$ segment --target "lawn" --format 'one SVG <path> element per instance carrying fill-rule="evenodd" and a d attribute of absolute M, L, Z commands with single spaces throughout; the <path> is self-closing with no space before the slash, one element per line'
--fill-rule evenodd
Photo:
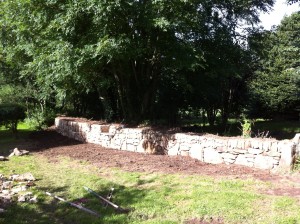
<path fill-rule="evenodd" d="M 298 223 L 300 219 L 300 203 L 295 199 L 288 197 L 270 196 L 259 193 L 270 186 L 267 183 L 251 179 L 242 180 L 238 179 L 230 180 L 223 178 L 213 178 L 205 176 L 189 175 L 176 175 L 141 172 L 126 172 L 119 169 L 99 169 L 86 162 L 73 160 L 63 157 L 52 162 L 40 155 L 31 155 L 20 157 L 13 157 L 8 161 L 0 163 L 0 173 L 7 175 L 14 173 L 30 172 L 37 178 L 36 185 L 31 190 L 38 198 L 38 203 L 34 204 L 26 203 L 17 203 L 10 207 L 6 213 L 0 215 L 0 223 L 14 224 L 31 223 L 79 223 L 84 224 L 95 223 L 183 223 L 187 220 L 204 218 L 208 219 L 221 220 L 225 223 Z M 85 191 L 83 185 L 93 189 L 101 195 L 105 196 L 113 186 L 115 190 L 113 201 L 123 207 L 132 209 L 129 214 L 119 214 L 110 208 L 104 208 L 99 200 Z M 95 217 L 48 196 L 44 194 L 45 190 L 72 201 L 82 198 L 88 199 L 85 206 L 102 214 L 100 218 Z"/>

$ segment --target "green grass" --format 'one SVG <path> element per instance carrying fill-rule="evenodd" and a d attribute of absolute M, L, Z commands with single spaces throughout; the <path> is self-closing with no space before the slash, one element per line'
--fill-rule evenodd
<path fill-rule="evenodd" d="M 39 200 L 37 204 L 19 203 L 15 204 L 8 209 L 7 213 L 0 215 L 0 223 L 8 224 L 37 223 L 78 223 L 82 224 L 99 223 L 182 223 L 186 220 L 205 217 L 222 218 L 225 223 L 298 223 L 300 219 L 300 203 L 293 198 L 262 195 L 259 190 L 269 188 L 271 184 L 253 180 L 228 180 L 220 178 L 216 179 L 208 177 L 151 173 L 125 172 L 118 169 L 99 169 L 83 161 L 77 161 L 62 157 L 54 162 L 50 162 L 45 158 L 39 155 L 32 155 L 20 157 L 12 157 L 9 161 L 0 163 L 0 173 L 6 174 L 31 172 L 38 180 L 32 190 L 37 195 Z M 118 214 L 110 208 L 105 209 L 97 199 L 84 190 L 82 186 L 88 186 L 105 197 L 111 187 L 115 188 L 113 201 L 123 207 L 132 208 L 130 214 Z M 68 205 L 58 201 L 44 194 L 45 190 L 72 201 L 81 198 L 89 199 L 85 206 L 102 214 L 101 218 L 94 217 Z"/>

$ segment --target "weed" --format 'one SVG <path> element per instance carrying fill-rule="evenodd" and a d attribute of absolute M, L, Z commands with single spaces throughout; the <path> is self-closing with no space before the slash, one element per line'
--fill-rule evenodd
<path fill-rule="evenodd" d="M 241 120 L 240 122 L 241 126 L 242 130 L 241 128 L 242 133 L 242 137 L 249 138 L 251 137 L 251 134 L 253 121 L 249 120 L 251 119 L 243 118 L 242 122 Z"/>
<path fill-rule="evenodd" d="M 300 156 L 297 156 L 294 163 L 293 168 L 294 171 L 300 171 Z"/>

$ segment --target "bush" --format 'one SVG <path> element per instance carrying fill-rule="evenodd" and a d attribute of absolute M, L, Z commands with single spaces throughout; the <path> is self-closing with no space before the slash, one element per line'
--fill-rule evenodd
<path fill-rule="evenodd" d="M 0 125 L 4 125 L 8 128 L 12 130 L 13 134 L 17 132 L 17 128 L 18 122 L 24 120 L 25 118 L 25 108 L 22 106 L 18 104 L 0 104 Z"/>
<path fill-rule="evenodd" d="M 53 110 L 41 111 L 36 109 L 28 113 L 27 114 L 27 118 L 25 119 L 26 125 L 27 123 L 29 127 L 37 130 L 41 130 L 46 128 L 54 124 L 54 120 L 56 116 L 55 112 Z"/>

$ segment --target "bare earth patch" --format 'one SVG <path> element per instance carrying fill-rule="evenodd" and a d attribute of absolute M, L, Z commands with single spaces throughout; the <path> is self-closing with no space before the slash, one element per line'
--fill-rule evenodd
<path fill-rule="evenodd" d="M 156 172 L 172 174 L 176 173 L 183 174 L 187 174 L 206 175 L 214 177 L 225 177 L 231 179 L 241 179 L 252 178 L 273 183 L 275 187 L 261 193 L 273 195 L 284 195 L 294 197 L 300 199 L 300 172 L 287 175 L 272 174 L 268 171 L 261 170 L 242 166 L 219 164 L 217 165 L 204 163 L 188 157 L 155 155 L 151 155 L 111 149 L 107 149 L 95 144 L 83 143 L 67 138 L 56 133 L 54 129 L 48 129 L 50 130 L 33 133 L 28 140 L 15 146 L 21 149 L 25 149 L 35 153 L 43 155 L 52 160 L 60 156 L 67 156 L 78 160 L 87 161 L 98 167 L 103 168 L 117 167 L 125 171 L 148 172 Z"/>

